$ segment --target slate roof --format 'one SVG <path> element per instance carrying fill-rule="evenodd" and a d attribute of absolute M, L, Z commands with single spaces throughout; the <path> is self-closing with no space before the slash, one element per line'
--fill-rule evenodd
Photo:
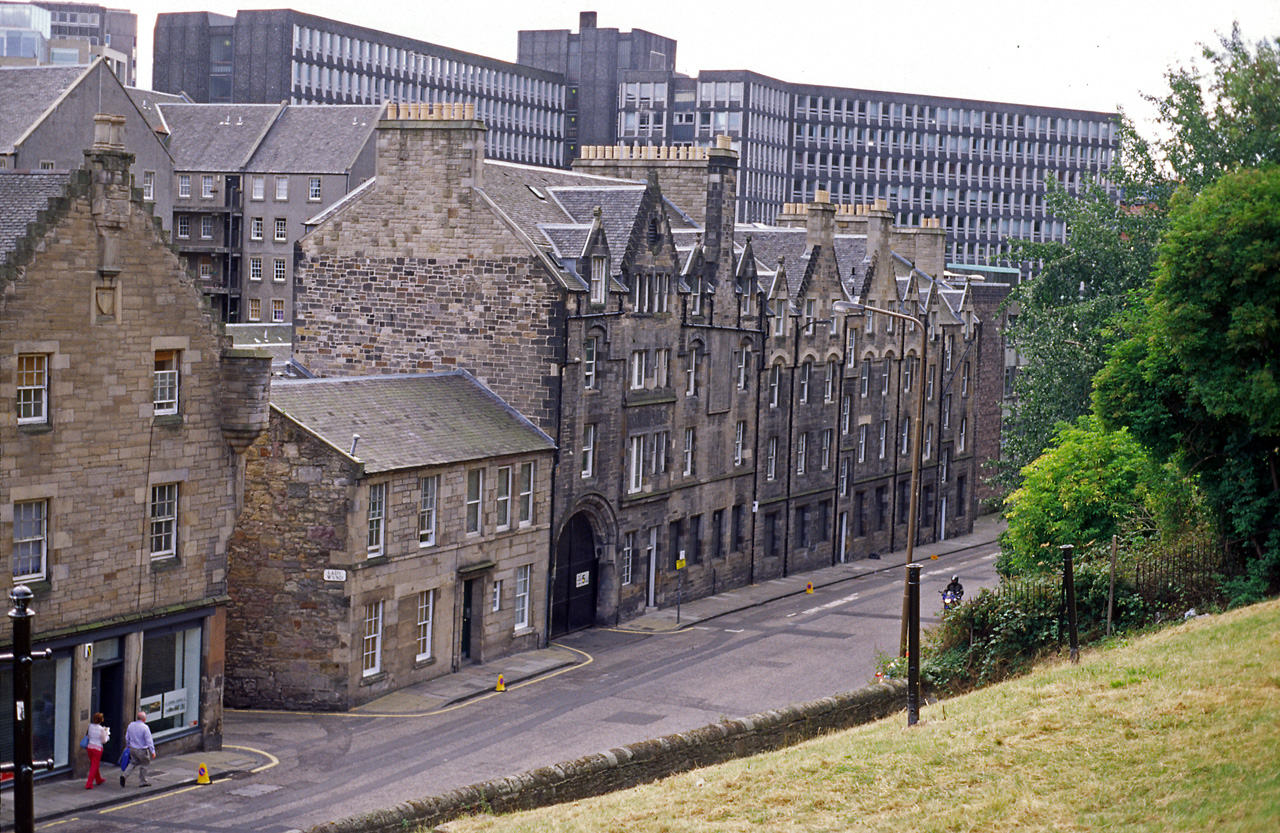
<path fill-rule="evenodd" d="M 240 170 L 282 108 L 279 104 L 161 104 L 157 105 L 170 131 L 170 151 L 173 156 L 175 170 L 221 172 Z"/>
<path fill-rule="evenodd" d="M 64 172 L 26 172 L 0 171 L 0 264 L 16 249 L 16 242 L 27 234 L 28 225 L 37 220 L 38 213 L 48 208 L 50 199 L 60 196 L 68 182 L 68 174 Z"/>
<path fill-rule="evenodd" d="M 18 140 L 34 125 L 39 122 L 44 115 L 75 82 L 90 70 L 89 66 L 41 66 L 37 67 L 0 67 L 0 153 L 12 150 Z"/>
<path fill-rule="evenodd" d="M 132 87 L 125 87 L 126 91 L 153 131 L 159 134 L 169 134 L 169 129 L 162 115 L 156 105 L 165 104 L 193 103 L 185 94 L 173 94 Z"/>
<path fill-rule="evenodd" d="M 375 128 L 379 117 L 385 108 L 381 105 L 289 105 L 280 115 L 255 151 L 246 168 L 250 172 L 295 173 L 343 173 L 350 169 Z"/>
<path fill-rule="evenodd" d="M 442 373 L 297 380 L 273 379 L 270 405 L 344 454 L 350 451 L 353 433 L 361 435 L 354 456 L 365 463 L 366 473 L 449 464 L 494 457 L 552 450 L 555 445 L 550 438 L 465 371 Z"/>

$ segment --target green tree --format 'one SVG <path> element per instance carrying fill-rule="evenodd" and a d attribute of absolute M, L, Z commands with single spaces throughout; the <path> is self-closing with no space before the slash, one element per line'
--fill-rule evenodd
<path fill-rule="evenodd" d="M 1114 348 L 1111 359 L 1096 380 L 1095 409 L 1106 426 L 1130 428 L 1139 441 L 1195 478 L 1223 522 L 1228 535 L 1243 540 L 1251 562 L 1247 578 L 1235 588 L 1240 599 L 1252 598 L 1280 586 L 1280 398 L 1280 166 L 1270 165 L 1228 173 L 1195 197 L 1175 200 L 1168 230 L 1160 247 L 1157 274 L 1144 304 L 1126 318 L 1132 335 Z"/>
<path fill-rule="evenodd" d="M 1190 489 L 1174 470 L 1156 464 L 1145 448 L 1126 429 L 1108 430 L 1095 417 L 1086 415 L 1071 425 L 1061 424 L 1050 448 L 1023 471 L 1023 484 L 1006 499 L 1008 527 L 1002 538 L 1001 571 L 1008 575 L 1021 575 L 1059 568 L 1059 544 L 1084 545 L 1114 535 L 1126 519 L 1144 515 L 1160 525 L 1172 506 L 1191 503 Z"/>

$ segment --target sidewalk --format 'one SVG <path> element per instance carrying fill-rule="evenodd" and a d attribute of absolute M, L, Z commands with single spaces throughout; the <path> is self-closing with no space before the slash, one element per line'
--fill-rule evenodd
<path fill-rule="evenodd" d="M 82 780 L 52 779 L 35 783 L 36 820 L 43 821 L 126 803 L 196 784 L 197 767 L 204 762 L 213 780 L 236 777 L 275 765 L 267 754 L 227 747 L 218 752 L 200 752 L 158 757 L 149 774 L 152 787 L 138 788 L 135 774 L 127 788 L 118 786 L 119 769 L 104 762 L 102 770 L 107 782 L 92 790 L 85 790 Z M 426 714 L 494 693 L 499 674 L 503 676 L 507 689 L 583 663 L 584 654 L 554 643 L 547 648 L 500 658 L 397 691 L 352 710 L 351 714 L 373 717 L 403 717 Z M 900 569 L 906 564 L 905 549 L 883 555 L 879 560 L 865 559 L 773 580 L 681 604 L 679 623 L 675 608 L 654 610 L 621 625 L 613 630 L 653 634 L 674 632 L 714 618 L 804 592 L 810 580 L 816 589 L 885 570 Z M 1004 525 L 995 514 L 979 517 L 971 534 L 916 547 L 914 560 L 923 562 L 994 543 Z M 8 789 L 0 800 L 0 830 L 13 828 L 13 801 Z"/>

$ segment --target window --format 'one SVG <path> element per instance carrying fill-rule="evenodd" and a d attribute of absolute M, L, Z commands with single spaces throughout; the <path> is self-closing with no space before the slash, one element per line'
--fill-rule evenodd
<path fill-rule="evenodd" d="M 684 438 L 683 461 L 683 475 L 690 476 L 694 474 L 695 444 L 695 429 L 691 427 L 685 429 Z"/>
<path fill-rule="evenodd" d="M 886 456 L 886 450 L 887 432 L 888 420 L 881 421 L 879 437 L 879 458 L 883 460 Z"/>
<path fill-rule="evenodd" d="M 724 554 L 723 550 L 724 526 L 724 509 L 715 509 L 712 514 L 711 547 L 711 554 L 712 558 L 721 558 Z"/>
<path fill-rule="evenodd" d="M 534 519 L 534 500 L 535 462 L 526 462 L 521 464 L 520 473 L 518 501 L 518 520 L 521 526 L 532 523 Z"/>
<path fill-rule="evenodd" d="M 796 473 L 802 475 L 806 473 L 807 463 L 808 432 L 802 432 L 797 436 L 796 457 Z"/>
<path fill-rule="evenodd" d="M 309 180 L 309 185 L 308 200 L 314 202 L 320 201 L 322 197 L 321 194 L 321 177 L 311 177 Z"/>
<path fill-rule="evenodd" d="M 155 193 L 155 171 L 144 171 L 143 178 L 143 197 L 144 201 L 154 201 Z"/>
<path fill-rule="evenodd" d="M 154 415 L 163 415 L 176 414 L 178 410 L 179 368 L 179 352 L 174 350 L 159 350 L 154 353 Z"/>
<path fill-rule="evenodd" d="M 285 176 L 277 176 L 275 180 L 275 201 L 287 201 L 288 197 L 288 178 Z"/>
<path fill-rule="evenodd" d="M 285 321 L 285 316 L 284 299 L 272 299 L 272 321 L 276 323 L 281 323 Z"/>
<path fill-rule="evenodd" d="M 594 476 L 594 459 L 596 426 L 593 422 L 583 426 L 583 445 L 582 449 L 581 478 L 589 478 Z"/>
<path fill-rule="evenodd" d="M 944 483 L 948 481 L 949 475 L 950 449 L 941 449 L 939 464 L 939 480 Z"/>
<path fill-rule="evenodd" d="M 781 365 L 775 364 L 770 367 L 769 384 L 769 407 L 776 408 L 779 403 L 780 375 L 781 369 Z"/>
<path fill-rule="evenodd" d="M 418 519 L 419 547 L 431 546 L 435 544 L 435 540 L 437 520 L 437 501 L 439 489 L 439 475 L 419 478 L 420 497 Z"/>
<path fill-rule="evenodd" d="M 903 418 L 900 442 L 900 453 L 904 455 L 909 454 L 910 442 L 910 417 Z"/>
<path fill-rule="evenodd" d="M 860 377 L 860 395 L 864 398 L 868 396 L 869 392 L 869 381 L 871 369 L 871 362 L 870 358 L 865 358 L 862 363 Z"/>
<path fill-rule="evenodd" d="M 260 321 L 261 317 L 261 300 L 257 298 L 251 298 L 249 301 L 249 306 L 248 317 L 249 321 L 254 322 Z"/>
<path fill-rule="evenodd" d="M 842 457 L 840 461 L 839 480 L 839 495 L 845 498 L 848 494 L 848 490 L 850 467 L 850 459 L 847 457 Z"/>
<path fill-rule="evenodd" d="M 825 471 L 830 469 L 833 434 L 833 430 L 828 428 L 823 430 L 821 437 L 820 456 L 820 462 L 821 470 Z"/>
<path fill-rule="evenodd" d="M 264 176 L 253 176 L 251 179 L 251 200 L 256 201 L 264 200 L 265 192 Z"/>
<path fill-rule="evenodd" d="M 514 603 L 515 607 L 515 628 L 518 630 L 530 627 L 530 589 L 532 565 L 517 566 L 516 579 L 516 586 Z"/>
<path fill-rule="evenodd" d="M 916 356 L 908 356 L 905 361 L 905 365 L 903 369 L 903 392 L 910 392 L 912 388 L 912 384 L 916 360 Z"/>
<path fill-rule="evenodd" d="M 700 347 L 699 343 L 695 343 L 689 347 L 686 372 L 687 377 L 686 394 L 689 396 L 698 396 L 698 363 L 699 359 L 698 354 Z"/>
<path fill-rule="evenodd" d="M 767 557 L 777 557 L 779 554 L 779 540 L 778 536 L 779 518 L 780 512 L 772 512 L 765 515 L 764 522 L 764 534 L 763 532 L 765 555 Z"/>
<path fill-rule="evenodd" d="M 882 363 L 882 378 L 881 395 L 887 395 L 889 391 L 889 382 L 891 374 L 892 362 L 892 357 L 886 356 Z"/>
<path fill-rule="evenodd" d="M 13 549 L 12 560 L 13 576 L 15 580 L 37 580 L 45 578 L 46 570 L 48 502 L 44 500 L 15 503 L 13 509 Z"/>
<path fill-rule="evenodd" d="M 690 535 L 689 538 L 689 550 L 688 557 L 690 562 L 695 564 L 701 563 L 702 525 L 702 515 L 695 515 L 689 518 Z"/>
<path fill-rule="evenodd" d="M 797 548 L 805 548 L 809 546 L 810 542 L 810 534 L 808 518 L 809 514 L 809 506 L 798 506 L 795 510 L 795 544 Z"/>
<path fill-rule="evenodd" d="M 968 396 L 969 392 L 970 362 L 964 362 L 962 368 L 961 392 L 961 396 L 964 397 Z"/>
<path fill-rule="evenodd" d="M 943 430 L 949 429 L 950 422 L 951 402 L 951 393 L 947 393 L 943 396 L 942 403 L 942 415 L 941 417 Z"/>
<path fill-rule="evenodd" d="M 250 257 L 249 266 L 249 277 L 251 281 L 261 281 L 263 276 L 263 259 L 259 256 Z"/>
<path fill-rule="evenodd" d="M 597 356 L 598 338 L 593 336 L 585 339 L 583 349 L 583 385 L 585 389 L 595 389 L 597 381 Z"/>
<path fill-rule="evenodd" d="M 638 493 L 643 485 L 644 435 L 638 435 L 629 438 L 628 461 L 628 493 Z"/>
<path fill-rule="evenodd" d="M 178 215 L 177 236 L 181 239 L 186 239 L 190 237 L 191 219 L 190 215 Z"/>
<path fill-rule="evenodd" d="M 744 458 L 744 448 L 746 427 L 747 425 L 746 421 L 738 421 L 736 425 L 735 435 L 734 456 L 734 465 L 741 465 Z"/>
<path fill-rule="evenodd" d="M 962 417 L 960 423 L 957 439 L 957 449 L 961 452 L 965 451 L 966 441 L 967 417 Z"/>
<path fill-rule="evenodd" d="M 643 350 L 634 350 L 631 355 L 631 390 L 644 389 L 647 376 L 647 351 Z"/>
<path fill-rule="evenodd" d="M 262 241 L 264 232 L 264 222 L 262 217 L 252 217 L 250 223 L 250 239 L 254 241 Z"/>
<path fill-rule="evenodd" d="M 661 388 L 665 388 L 670 386 L 670 364 L 671 350 L 668 348 L 654 350 L 655 365 L 654 370 L 654 387 Z"/>
<path fill-rule="evenodd" d="M 858 426 L 858 440 L 857 461 L 860 463 L 865 462 L 865 456 L 867 440 L 868 427 L 865 423 Z"/>
<path fill-rule="evenodd" d="M 633 567 L 635 557 L 636 537 L 636 532 L 627 532 L 624 536 L 623 546 L 619 557 L 619 580 L 621 585 L 625 586 L 632 583 Z"/>
<path fill-rule="evenodd" d="M 770 437 L 767 444 L 766 469 L 766 479 L 771 481 L 776 479 L 776 467 L 778 444 L 778 437 Z"/>
<path fill-rule="evenodd" d="M 737 389 L 745 392 L 748 388 L 751 350 L 745 348 L 737 353 Z"/>
<path fill-rule="evenodd" d="M 274 240 L 278 242 L 287 242 L 287 222 L 286 218 L 275 218 L 274 223 Z"/>
<path fill-rule="evenodd" d="M 178 196 L 181 198 L 189 198 L 191 195 L 191 178 L 189 174 L 180 174 L 178 177 Z"/>
<path fill-rule="evenodd" d="M 435 590 L 428 590 L 418 593 L 417 616 L 416 661 L 423 661 L 432 658 L 432 637 L 434 613 Z"/>
<path fill-rule="evenodd" d="M 369 488 L 367 519 L 367 557 L 381 556 L 384 552 L 384 526 L 386 503 L 386 483 L 370 483 Z"/>
<path fill-rule="evenodd" d="M 286 260 L 282 258 L 275 258 L 274 264 L 273 280 L 278 283 L 282 283 L 286 281 L 287 276 L 286 269 Z"/>
<path fill-rule="evenodd" d="M 924 437 L 922 454 L 925 459 L 930 458 L 932 454 L 932 437 L 934 427 L 932 423 L 928 423 L 926 427 Z"/>
<path fill-rule="evenodd" d="M 844 436 L 850 432 L 851 416 L 852 398 L 850 394 L 846 394 L 842 397 L 841 420 L 841 435 Z"/>
<path fill-rule="evenodd" d="M 213 236 L 213 215 L 201 215 L 200 232 L 200 237 L 203 239 L 211 239 Z"/>
<path fill-rule="evenodd" d="M 366 677 L 373 676 L 379 673 L 381 669 L 383 602 L 379 601 L 365 606 L 363 641 L 362 646 L 362 676 Z"/>
<path fill-rule="evenodd" d="M 48 403 L 49 381 L 48 376 L 49 356 L 40 354 L 22 354 L 17 357 L 17 377 L 16 398 L 18 424 L 33 424 L 48 423 Z"/>
<path fill-rule="evenodd" d="M 745 539 L 744 532 L 745 506 L 742 504 L 736 504 L 732 507 L 731 520 L 731 539 L 730 543 L 732 551 L 738 551 L 742 550 Z"/>
<path fill-rule="evenodd" d="M 466 513 L 466 532 L 475 534 L 482 532 L 481 501 L 483 490 L 484 472 L 480 469 L 472 469 L 467 472 Z"/>
<path fill-rule="evenodd" d="M 591 260 L 590 283 L 590 303 L 595 304 L 605 304 L 607 300 L 608 258 L 604 256 L 593 256 Z"/>
<path fill-rule="evenodd" d="M 495 504 L 496 513 L 495 524 L 498 529 L 505 529 L 510 527 L 511 523 L 512 471 L 510 466 L 498 467 L 495 494 Z"/>
<path fill-rule="evenodd" d="M 214 195 L 214 176 L 210 175 L 202 175 L 201 180 L 201 188 L 202 198 L 207 199 L 211 199 Z"/>
<path fill-rule="evenodd" d="M 812 336 L 814 332 L 815 320 L 815 302 L 812 298 L 805 301 L 805 330 L 804 334 L 808 336 Z"/>
<path fill-rule="evenodd" d="M 491 587 L 491 611 L 496 612 L 501 610 L 502 580 L 493 580 Z"/>
<path fill-rule="evenodd" d="M 152 560 L 176 557 L 176 528 L 178 501 L 178 483 L 154 485 L 151 490 L 150 515 L 150 552 Z"/>
<path fill-rule="evenodd" d="M 812 372 L 812 362 L 807 361 L 802 364 L 801 369 L 799 383 L 799 400 L 802 404 L 808 402 L 810 380 Z"/>
<path fill-rule="evenodd" d="M 827 362 L 824 392 L 824 402 L 832 402 L 834 398 L 838 368 L 837 362 L 833 360 Z"/>

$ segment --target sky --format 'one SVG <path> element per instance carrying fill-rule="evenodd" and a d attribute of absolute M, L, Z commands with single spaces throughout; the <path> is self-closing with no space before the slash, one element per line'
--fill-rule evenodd
<path fill-rule="evenodd" d="M 1112 112 L 1121 107 L 1142 125 L 1153 113 L 1141 95 L 1165 93 L 1167 68 L 1192 66 L 1200 56 L 1200 44 L 1214 44 L 1237 20 L 1247 41 L 1280 36 L 1280 0 L 917 0 L 875 4 L 841 0 L 813 0 L 793 4 L 750 0 L 736 4 L 703 0 L 474 0 L 467 2 L 368 0 L 355 4 L 334 0 L 296 0 L 292 3 L 215 0 L 119 0 L 105 5 L 129 8 L 139 16 L 139 83 L 150 86 L 154 16 L 161 11 L 210 11 L 233 16 L 237 9 L 286 8 L 398 34 L 502 60 L 515 61 L 519 29 L 577 29 L 580 10 L 597 11 L 599 27 L 645 30 L 677 40 L 676 71 L 691 75 L 705 69 L 748 69 L 786 81 Z"/>

